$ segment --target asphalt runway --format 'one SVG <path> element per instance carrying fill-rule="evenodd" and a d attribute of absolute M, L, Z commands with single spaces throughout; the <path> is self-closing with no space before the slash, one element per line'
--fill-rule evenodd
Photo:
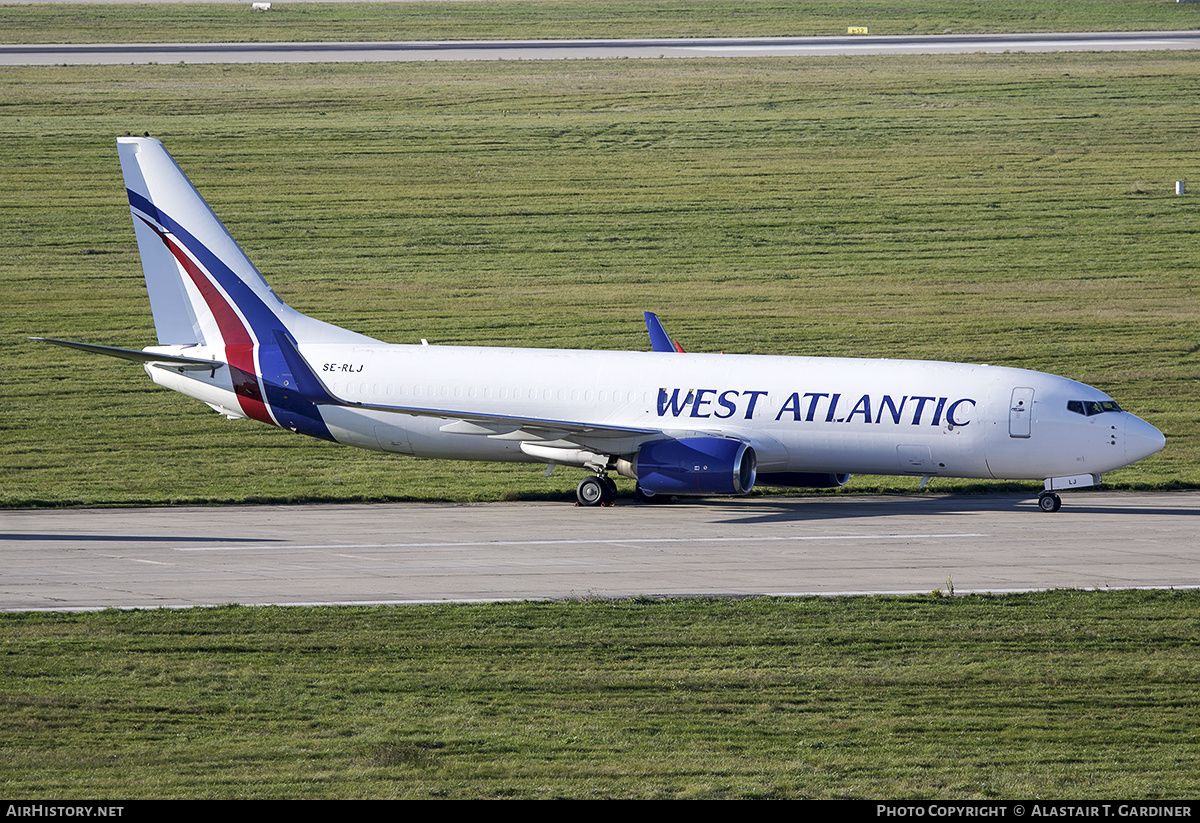
<path fill-rule="evenodd" d="M 906 36 L 856 36 L 765 38 L 715 38 L 612 40 L 554 40 L 414 42 L 324 42 L 298 43 L 56 44 L 0 45 L 0 65 L 72 65 L 182 63 L 378 62 L 616 58 L 650 58 L 982 53 L 1027 52 L 1184 50 L 1200 48 L 1200 31 L 1142 32 Z"/>
<path fill-rule="evenodd" d="M 715 596 L 886 593 L 1001 592 L 1055 588 L 1200 588 L 1200 493 L 1079 493 L 1066 496 L 1059 514 L 1038 512 L 1034 497 L 940 495 L 725 499 L 588 509 L 561 503 L 332 505 L 63 510 L 0 511 L 0 610 L 72 610 L 246 604 L 358 604 L 650 596 Z"/>

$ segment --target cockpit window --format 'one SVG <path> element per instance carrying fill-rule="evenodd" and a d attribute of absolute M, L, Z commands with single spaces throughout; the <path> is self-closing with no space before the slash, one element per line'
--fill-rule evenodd
<path fill-rule="evenodd" d="M 1085 416 L 1092 416 L 1108 412 L 1118 412 L 1122 411 L 1118 404 L 1114 401 L 1068 401 L 1067 406 L 1068 411 Z"/>

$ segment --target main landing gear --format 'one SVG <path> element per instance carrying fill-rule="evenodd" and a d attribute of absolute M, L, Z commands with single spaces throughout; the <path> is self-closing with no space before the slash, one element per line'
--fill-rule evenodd
<path fill-rule="evenodd" d="M 578 485 L 576 492 L 577 504 L 581 506 L 609 506 L 614 503 L 617 493 L 617 488 L 615 482 L 605 474 L 598 474 L 584 478 Z"/>
<path fill-rule="evenodd" d="M 597 474 L 583 478 L 578 485 L 576 490 L 577 506 L 613 506 L 617 495 L 617 488 L 615 482 L 605 474 Z M 644 490 L 640 484 L 635 487 L 634 497 L 638 502 L 647 504 L 654 503 L 667 503 L 673 500 L 672 496 Z"/>
<path fill-rule="evenodd" d="M 1039 494 L 1038 501 L 1038 505 L 1041 511 L 1049 513 L 1057 512 L 1061 507 L 1061 499 L 1059 495 L 1053 492 L 1044 491 Z"/>

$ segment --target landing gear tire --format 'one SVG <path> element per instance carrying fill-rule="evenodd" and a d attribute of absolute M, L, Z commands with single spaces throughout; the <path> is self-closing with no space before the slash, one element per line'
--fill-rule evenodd
<path fill-rule="evenodd" d="M 1061 498 L 1057 494 L 1050 492 L 1044 492 L 1039 495 L 1038 502 L 1039 508 L 1044 512 L 1050 513 L 1057 512 L 1061 507 Z"/>
<path fill-rule="evenodd" d="M 616 484 L 612 478 L 604 475 L 601 479 L 605 483 L 608 494 L 604 505 L 611 505 L 615 502 L 618 492 Z"/>
<path fill-rule="evenodd" d="M 591 476 L 583 479 L 577 487 L 576 494 L 578 504 L 582 506 L 608 506 L 614 501 L 616 494 L 616 487 L 614 482 L 606 476 Z"/>

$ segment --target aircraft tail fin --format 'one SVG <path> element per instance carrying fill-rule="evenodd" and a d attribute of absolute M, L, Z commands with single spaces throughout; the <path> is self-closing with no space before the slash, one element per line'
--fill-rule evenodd
<path fill-rule="evenodd" d="M 160 345 L 248 345 L 255 338 L 285 327 L 286 305 L 281 302 L 158 139 L 126 137 L 118 139 L 118 150 Z"/>
<path fill-rule="evenodd" d="M 154 138 L 118 137 L 118 149 L 157 334 L 159 345 L 199 345 L 241 348 L 272 342 L 278 332 L 290 333 L 296 340 L 365 340 L 363 336 L 302 315 L 280 300 L 160 142 Z"/>
<path fill-rule="evenodd" d="M 302 315 L 278 298 L 158 139 L 126 137 L 118 139 L 118 149 L 160 348 L 172 347 L 171 354 L 149 351 L 145 354 L 87 344 L 59 343 L 94 352 L 144 362 L 150 368 L 169 364 L 170 369 L 156 369 L 150 375 L 162 384 L 204 400 L 216 408 L 235 408 L 227 403 L 210 401 L 222 391 L 235 397 L 236 414 L 327 439 L 333 439 L 316 406 L 326 398 L 308 363 L 299 355 L 299 344 L 371 341 L 365 336 Z M 180 381 L 172 374 L 205 369 L 211 369 L 211 382 Z"/>

